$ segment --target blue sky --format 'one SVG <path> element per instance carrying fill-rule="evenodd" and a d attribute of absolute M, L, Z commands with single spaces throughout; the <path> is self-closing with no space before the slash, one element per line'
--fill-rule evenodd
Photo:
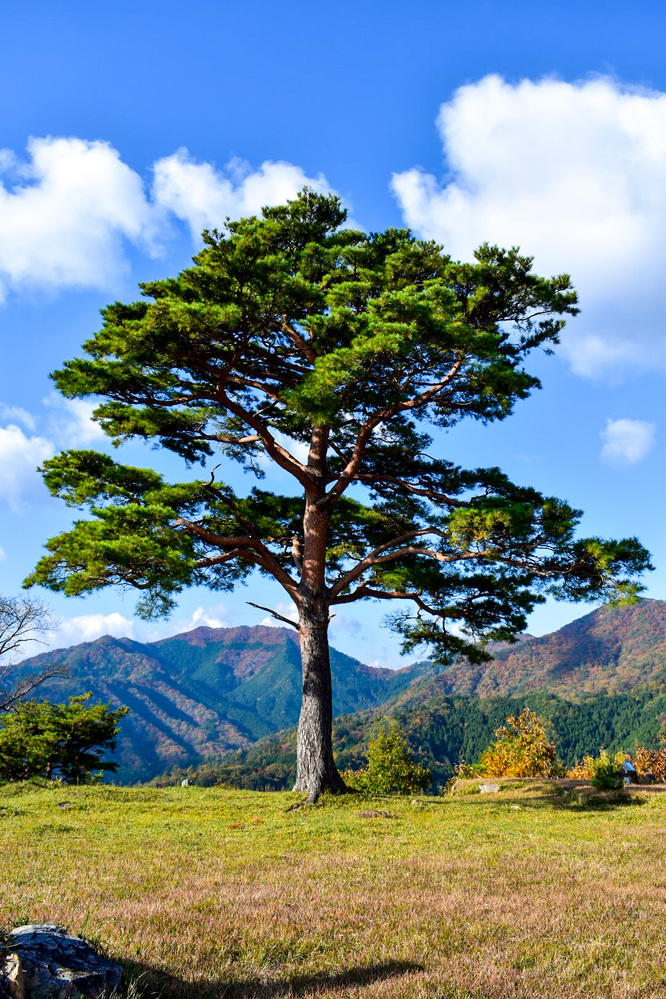
<path fill-rule="evenodd" d="M 656 569 L 647 580 L 650 596 L 666 598 L 666 549 L 662 518 L 666 336 L 662 292 L 666 237 L 666 8 L 660 3 L 421 2 L 287 3 L 163 2 L 59 5 L 27 1 L 2 5 L 1 65 L 0 189 L 0 593 L 15 594 L 48 537 L 70 523 L 70 512 L 47 496 L 34 467 L 45 457 L 66 446 L 103 446 L 85 403 L 70 405 L 53 396 L 48 376 L 98 325 L 98 309 L 111 299 L 134 299 L 137 281 L 177 272 L 197 249 L 199 229 L 290 195 L 306 181 L 340 193 L 357 223 L 370 230 L 406 224 L 463 258 L 482 240 L 521 245 L 541 272 L 569 271 L 581 294 L 582 315 L 571 323 L 556 357 L 534 359 L 544 387 L 502 426 L 463 426 L 437 440 L 445 455 L 468 465 L 499 464 L 515 479 L 562 497 L 585 510 L 583 532 L 611 536 L 637 535 L 653 553 Z M 55 644 L 68 644 L 108 632 L 150 638 L 203 623 L 258 623 L 262 616 L 244 602 L 281 603 L 281 593 L 263 582 L 221 600 L 199 591 L 187 594 L 169 623 L 146 626 L 133 620 L 133 599 L 113 592 L 74 602 L 43 594 L 63 621 Z M 370 604 L 332 622 L 332 643 L 368 662 L 400 664 L 396 642 L 380 623 L 385 610 Z M 534 613 L 529 629 L 542 634 L 587 611 L 588 607 L 550 604 Z M 126 460 L 145 464 L 159 459 L 150 449 L 133 447 Z"/>

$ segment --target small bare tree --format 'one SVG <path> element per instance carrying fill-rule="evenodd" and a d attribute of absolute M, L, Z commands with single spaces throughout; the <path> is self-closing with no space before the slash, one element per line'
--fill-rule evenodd
<path fill-rule="evenodd" d="M 56 624 L 48 608 L 40 602 L 28 597 L 5 597 L 0 595 L 0 711 L 9 711 L 14 704 L 28 695 L 38 686 L 47 680 L 65 675 L 66 670 L 61 667 L 56 667 L 34 674 L 23 674 L 20 668 L 21 655 L 27 643 L 36 642 L 45 643 L 39 636 L 55 630 Z"/>

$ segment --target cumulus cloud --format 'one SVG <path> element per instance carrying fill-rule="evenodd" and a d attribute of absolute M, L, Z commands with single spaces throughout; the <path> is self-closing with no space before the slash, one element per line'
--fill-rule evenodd
<path fill-rule="evenodd" d="M 105 635 L 110 635 L 116 637 L 134 637 L 134 622 L 118 612 L 113 612 L 108 614 L 96 613 L 58 619 L 59 629 L 50 644 L 56 647 L 70 646 L 83 642 L 93 641 Z"/>
<path fill-rule="evenodd" d="M 186 623 L 179 625 L 179 631 L 186 631 L 194 629 L 198 627 L 205 626 L 216 629 L 219 628 L 229 627 L 228 610 L 222 605 L 216 605 L 218 606 L 205 608 L 201 606 L 197 607 L 193 613 L 190 620 Z"/>
<path fill-rule="evenodd" d="M 186 149 L 182 148 L 172 155 L 158 160 L 154 165 L 154 181 L 152 191 L 155 202 L 188 224 L 196 241 L 204 228 L 220 227 L 227 217 L 236 218 L 258 214 L 264 205 L 280 204 L 293 197 L 305 185 L 322 192 L 330 191 L 330 185 L 321 173 L 315 178 L 310 177 L 299 167 L 286 162 L 266 161 L 254 172 L 246 161 L 238 159 L 231 160 L 223 172 L 218 172 L 210 162 L 197 163 L 189 155 Z"/>
<path fill-rule="evenodd" d="M 44 489 L 36 469 L 44 460 L 55 454 L 55 447 L 52 441 L 36 435 L 27 436 L 21 428 L 14 423 L 0 428 L 0 499 L 8 504 L 12 512 L 20 512 L 24 507 L 26 502 L 38 496 Z"/>
<path fill-rule="evenodd" d="M 649 452 L 653 445 L 656 433 L 656 428 L 655 424 L 639 420 L 625 419 L 613 420 L 608 418 L 606 427 L 601 433 L 603 444 L 601 455 L 604 460 L 612 463 L 629 464 L 634 464 L 642 460 Z"/>
<path fill-rule="evenodd" d="M 0 403 L 0 420 L 5 421 L 12 421 L 27 428 L 26 429 L 34 431 L 36 427 L 35 417 L 23 408 L 15 406 L 10 406 Z"/>
<path fill-rule="evenodd" d="M 96 407 L 96 403 L 78 399 L 67 399 L 55 392 L 42 401 L 49 411 L 48 420 L 50 433 L 58 440 L 62 447 L 74 448 L 84 446 L 103 439 L 105 435 L 100 425 L 91 419 L 93 412 Z"/>
<path fill-rule="evenodd" d="M 389 661 L 388 656 L 384 658 L 377 658 L 368 663 L 370 667 L 378 669 L 382 669 L 391 668 L 389 669 L 397 668 Z"/>
<path fill-rule="evenodd" d="M 580 294 L 583 316 L 571 322 L 562 347 L 576 372 L 587 375 L 666 363 L 666 338 L 660 298 L 666 247 L 666 97 L 665 93 L 625 88 L 607 77 L 574 84 L 550 79 L 509 84 L 495 74 L 461 88 L 442 106 L 437 120 L 448 172 L 443 182 L 418 167 L 392 176 L 392 187 L 408 224 L 423 236 L 439 240 L 456 257 L 470 260 L 474 248 L 484 241 L 517 246 L 535 257 L 535 266 L 542 274 L 569 272 Z"/>
<path fill-rule="evenodd" d="M 221 173 L 211 162 L 195 163 L 184 148 L 153 163 L 153 185 L 149 191 L 141 175 L 121 160 L 120 153 L 107 142 L 61 137 L 30 138 L 26 160 L 19 159 L 11 150 L 0 150 L 0 301 L 10 289 L 85 287 L 112 289 L 129 271 L 127 248 L 131 244 L 152 255 L 158 254 L 173 233 L 169 220 L 174 216 L 186 223 L 197 241 L 202 228 L 223 225 L 225 218 L 258 213 L 263 205 L 280 203 L 293 196 L 306 184 L 324 192 L 330 189 L 325 176 L 309 177 L 300 167 L 284 162 L 265 161 L 256 171 L 243 161 L 233 159 Z"/>
<path fill-rule="evenodd" d="M 126 637 L 137 641 L 150 643 L 175 635 L 184 633 L 204 625 L 213 628 L 231 627 L 228 610 L 222 603 L 206 607 L 198 606 L 190 616 L 152 624 L 128 617 L 117 611 L 106 613 L 100 612 L 59 618 L 57 631 L 46 640 L 47 647 L 56 648 L 67 647 L 81 643 L 93 641 L 105 635 L 110 635 L 117 638 Z M 35 648 L 30 651 L 31 656 L 42 650 Z"/>
<path fill-rule="evenodd" d="M 116 611 L 106 614 L 99 612 L 70 617 L 60 616 L 56 617 L 54 627 L 40 638 L 26 643 L 22 651 L 22 658 L 29 658 L 50 649 L 68 648 L 84 642 L 90 642 L 106 635 L 134 638 L 135 622 Z"/>
<path fill-rule="evenodd" d="M 298 610 L 293 602 L 289 601 L 285 603 L 281 602 L 275 603 L 272 607 L 277 613 L 291 621 L 297 624 L 299 617 Z M 284 623 L 269 614 L 259 622 L 262 626 L 283 627 Z"/>
<path fill-rule="evenodd" d="M 43 401 L 47 412 L 39 417 L 18 407 L 0 405 L 0 422 L 8 421 L 5 426 L 0 425 L 0 501 L 5 501 L 14 513 L 25 510 L 26 504 L 48 496 L 37 468 L 60 449 L 83 447 L 97 442 L 104 437 L 103 431 L 91 418 L 94 405 L 83 400 L 68 400 L 54 393 Z"/>
<path fill-rule="evenodd" d="M 151 250 L 155 244 L 157 216 L 155 208 L 148 203 L 140 176 L 121 161 L 119 153 L 104 141 L 89 142 L 76 138 L 46 138 L 31 138 L 28 144 L 29 162 L 21 163 L 6 151 L 0 162 L 0 170 L 5 176 L 5 183 L 0 182 L 0 291 L 28 284 L 44 288 L 81 287 L 110 287 L 127 269 L 123 246 L 124 238 Z"/>

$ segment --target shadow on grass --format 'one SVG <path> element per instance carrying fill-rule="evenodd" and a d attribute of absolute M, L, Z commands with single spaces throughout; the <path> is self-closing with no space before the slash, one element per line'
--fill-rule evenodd
<path fill-rule="evenodd" d="M 647 803 L 646 795 L 634 794 L 622 788 L 616 790 L 600 791 L 590 788 L 573 790 L 549 789 L 540 795 L 520 797 L 516 795 L 509 798 L 487 794 L 464 794 L 459 799 L 470 805 L 509 809 L 517 807 L 521 810 L 534 810 L 543 809 L 573 811 L 609 811 L 632 806 L 641 806 Z"/>
<path fill-rule="evenodd" d="M 553 797 L 553 807 L 569 810 L 580 811 L 608 811 L 631 806 L 643 806 L 646 802 L 646 798 L 640 795 L 632 793 L 623 789 L 604 791 L 591 791 L 586 793 L 579 791 L 565 791 Z"/>
<path fill-rule="evenodd" d="M 323 992 L 333 992 L 353 986 L 368 986 L 374 983 L 425 970 L 423 966 L 412 962 L 392 962 L 356 967 L 334 974 L 309 975 L 265 981 L 254 980 L 236 981 L 211 980 L 196 982 L 188 982 L 149 966 L 127 960 L 122 962 L 125 969 L 122 996 L 126 999 L 271 999 L 275 997 L 313 995 Z"/>

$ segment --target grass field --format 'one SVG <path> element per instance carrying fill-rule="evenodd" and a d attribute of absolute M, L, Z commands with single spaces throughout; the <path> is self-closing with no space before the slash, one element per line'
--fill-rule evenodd
<path fill-rule="evenodd" d="M 666 795 L 639 793 L 631 804 L 587 798 L 528 781 L 492 795 L 473 793 L 473 784 L 451 798 L 397 799 L 370 802 L 351 796 L 287 811 L 296 796 L 196 788 L 154 789 L 102 787 L 0 787 L 0 926 L 6 929 L 26 922 L 53 921 L 87 937 L 127 966 L 130 994 L 198 999 L 209 996 L 252 997 L 297 996 L 466 997 L 666 997 Z M 391 818 L 358 816 L 368 808 L 391 812 Z"/>

